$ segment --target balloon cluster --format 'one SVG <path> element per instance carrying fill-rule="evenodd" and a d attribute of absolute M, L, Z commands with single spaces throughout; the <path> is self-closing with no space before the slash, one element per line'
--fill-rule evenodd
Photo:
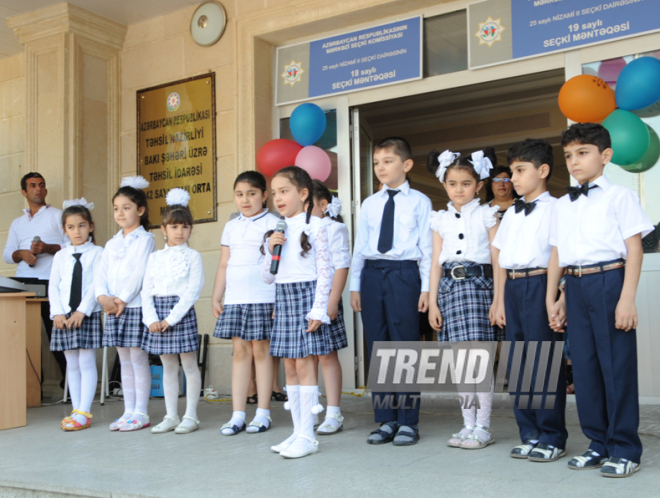
<path fill-rule="evenodd" d="M 298 166 L 307 171 L 314 180 L 326 181 L 331 174 L 331 159 L 323 149 L 314 145 L 321 139 L 326 129 L 327 122 L 325 113 L 320 107 L 312 103 L 306 103 L 296 107 L 289 120 L 289 127 L 295 141 L 284 139 L 275 139 L 268 142 L 260 149 L 257 158 L 258 165 L 264 174 L 272 176 L 284 167 L 293 165 Z"/>
<path fill-rule="evenodd" d="M 660 142 L 655 131 L 644 123 L 638 115 L 647 115 L 660 104 L 660 60 L 653 57 L 642 57 L 625 64 L 624 59 L 615 59 L 601 63 L 597 76 L 589 74 L 580 75 L 570 79 L 562 87 L 559 94 L 559 106 L 561 111 L 567 118 L 577 122 L 600 122 L 610 132 L 613 152 L 612 162 L 631 172 L 640 173 L 653 167 L 660 157 Z"/>

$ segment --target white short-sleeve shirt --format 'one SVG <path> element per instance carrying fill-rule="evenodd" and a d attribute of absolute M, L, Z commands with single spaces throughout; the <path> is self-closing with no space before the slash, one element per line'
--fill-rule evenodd
<path fill-rule="evenodd" d="M 604 175 L 597 178 L 590 186 L 599 186 L 590 190 L 588 196 L 582 195 L 572 203 L 568 195 L 561 197 L 554 205 L 551 223 L 550 244 L 558 248 L 560 266 L 584 266 L 627 257 L 626 239 L 638 234 L 646 236 L 655 228 L 642 208 L 637 194 L 631 190 L 621 186 L 612 184 Z"/>
<path fill-rule="evenodd" d="M 553 205 L 557 200 L 547 192 L 545 192 L 533 201 L 536 205 L 532 212 L 525 216 L 525 210 L 515 213 L 515 206 L 511 206 L 503 217 L 492 245 L 500 250 L 499 263 L 501 268 L 512 269 L 547 268 L 552 251 L 552 246 L 549 241 L 550 237 L 550 229 Z"/>
<path fill-rule="evenodd" d="M 496 216 L 499 206 L 480 205 L 479 199 L 475 199 L 462 207 L 460 213 L 455 208 L 453 202 L 448 202 L 448 209 L 431 213 L 431 229 L 437 232 L 442 238 L 442 251 L 439 258 L 440 266 L 446 262 L 463 262 L 468 261 L 480 264 L 491 264 L 490 240 L 488 230 L 498 222 Z"/>
<path fill-rule="evenodd" d="M 265 233 L 275 228 L 279 218 L 265 210 L 262 213 L 249 218 L 241 215 L 229 221 L 225 226 L 221 240 L 223 246 L 229 247 L 230 253 L 226 274 L 226 286 L 224 304 L 238 304 L 275 303 L 275 287 L 267 284 L 263 281 L 261 274 L 261 263 L 264 257 L 260 250 L 264 240 Z"/>

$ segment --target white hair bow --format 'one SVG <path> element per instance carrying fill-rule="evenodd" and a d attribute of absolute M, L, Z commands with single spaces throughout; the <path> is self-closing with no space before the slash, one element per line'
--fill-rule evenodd
<path fill-rule="evenodd" d="M 484 152 L 481 150 L 472 153 L 470 162 L 473 164 L 475 171 L 479 174 L 481 179 L 484 180 L 490 176 L 490 170 L 493 169 L 493 165 L 491 161 L 488 157 L 485 157 Z"/>
<path fill-rule="evenodd" d="M 445 175 L 447 169 L 461 154 L 458 152 L 452 152 L 449 150 L 445 150 L 438 158 L 439 165 L 435 173 L 440 182 L 443 183 Z"/>
<path fill-rule="evenodd" d="M 190 198 L 190 194 L 186 190 L 179 188 L 174 188 L 170 190 L 166 196 L 166 204 L 169 206 L 173 205 L 177 205 L 188 206 Z"/>
<path fill-rule="evenodd" d="M 137 175 L 138 176 L 130 176 L 122 178 L 120 185 L 120 187 L 131 187 L 135 189 L 143 189 L 148 187 L 149 183 L 146 179 L 141 176 Z"/>
<path fill-rule="evenodd" d="M 89 204 L 83 196 L 82 198 L 78 199 L 67 200 L 63 202 L 63 209 L 67 209 L 68 207 L 77 206 L 82 206 L 86 207 L 90 211 L 94 209 L 94 204 L 95 203 L 91 202 Z"/>
<path fill-rule="evenodd" d="M 327 207 L 324 213 L 330 214 L 330 217 L 335 218 L 341 213 L 342 202 L 335 196 L 332 196 L 331 202 Z"/>

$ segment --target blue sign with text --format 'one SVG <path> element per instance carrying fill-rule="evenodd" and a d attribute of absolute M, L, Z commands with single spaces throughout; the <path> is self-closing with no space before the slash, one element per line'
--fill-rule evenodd
<path fill-rule="evenodd" d="M 348 92 L 422 78 L 422 17 L 417 17 L 311 42 L 309 50 L 309 98 Z"/>
<path fill-rule="evenodd" d="M 660 29 L 660 6 L 658 0 L 511 0 L 513 59 L 538 55 L 640 34 Z"/>

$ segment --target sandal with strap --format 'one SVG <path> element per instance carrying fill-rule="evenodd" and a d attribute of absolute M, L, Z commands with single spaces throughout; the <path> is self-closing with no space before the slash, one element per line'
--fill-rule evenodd
<path fill-rule="evenodd" d="M 271 400 L 277 401 L 280 402 L 284 402 L 288 401 L 288 396 L 283 392 L 272 391 Z"/>
<path fill-rule="evenodd" d="M 266 431 L 271 427 L 272 423 L 272 418 L 268 416 L 269 417 L 266 417 L 270 423 L 268 426 L 254 420 L 249 423 L 247 427 L 246 432 L 252 434 L 261 433 Z M 247 430 L 252 427 L 258 429 L 256 430 Z"/>
<path fill-rule="evenodd" d="M 574 470 L 589 470 L 598 468 L 602 467 L 604 463 L 608 461 L 608 458 L 597 454 L 593 450 L 589 449 L 582 455 L 574 457 L 568 462 L 568 467 Z"/>
<path fill-rule="evenodd" d="M 224 424 L 221 428 L 221 434 L 224 436 L 233 436 L 239 433 L 244 430 L 245 430 L 246 426 L 244 423 L 241 427 L 240 427 L 231 423 L 231 421 L 229 422 Z M 233 432 L 227 433 L 223 432 L 225 429 L 229 429 Z"/>
<path fill-rule="evenodd" d="M 381 424 L 381 428 L 377 429 L 371 432 L 366 443 L 376 445 L 389 443 L 393 441 L 397 431 L 398 426 L 396 422 L 389 422 Z M 382 429 L 383 425 L 388 425 L 392 430 L 390 433 Z M 378 436 L 373 438 L 370 436 Z"/>
<path fill-rule="evenodd" d="M 64 428 L 64 425 L 68 424 L 71 420 L 73 416 L 75 413 L 75 409 L 74 409 L 69 416 L 66 417 L 62 419 L 61 424 L 61 428 Z"/>
<path fill-rule="evenodd" d="M 453 447 L 460 448 L 463 442 L 473 431 L 475 428 L 469 425 L 464 425 L 464 427 L 457 433 L 452 434 L 452 438 L 448 439 L 448 446 Z M 463 434 L 463 431 L 467 431 L 467 434 Z"/>
<path fill-rule="evenodd" d="M 525 440 L 522 444 L 514 447 L 510 453 L 510 457 L 518 459 L 527 459 L 530 453 L 536 448 L 539 443 L 534 443 L 529 440 Z"/>
<path fill-rule="evenodd" d="M 80 410 L 74 410 L 75 413 L 84 416 L 86 419 L 85 424 L 80 423 L 72 417 L 71 418 L 67 425 L 65 425 L 62 427 L 64 431 L 77 431 L 85 429 L 91 427 L 91 418 L 93 417 L 90 413 L 84 412 Z"/>
<path fill-rule="evenodd" d="M 160 423 L 151 429 L 151 434 L 161 434 L 169 432 L 175 429 L 181 422 L 178 416 L 174 417 L 169 417 L 171 416 L 166 415 L 161 423 Z"/>
<path fill-rule="evenodd" d="M 308 448 L 304 449 L 297 448 L 295 445 L 295 441 L 287 448 L 283 450 L 278 454 L 284 458 L 293 459 L 300 458 L 316 453 L 318 449 L 319 444 L 317 440 L 309 438 L 303 435 L 298 434 L 298 438 L 302 438 L 310 442 L 311 444 Z"/>
<path fill-rule="evenodd" d="M 475 427 L 474 432 L 467 436 L 465 440 L 461 443 L 461 448 L 470 450 L 475 449 L 481 449 L 495 442 L 490 429 L 478 424 Z M 490 437 L 487 441 L 475 434 L 475 432 L 480 431 L 488 434 Z M 472 445 L 470 441 L 475 441 L 478 443 L 476 445 Z"/>
<path fill-rule="evenodd" d="M 175 434 L 186 434 L 191 433 L 198 430 L 200 422 L 198 419 L 185 415 L 184 416 L 182 422 L 177 426 L 175 430 Z"/>
<path fill-rule="evenodd" d="M 255 395 L 249 396 L 247 398 L 246 404 L 258 404 L 258 394 L 253 394 Z"/>
<path fill-rule="evenodd" d="M 144 428 L 150 427 L 149 416 L 146 414 L 138 412 L 135 412 L 130 419 L 123 424 L 119 429 L 120 432 L 131 432 L 143 429 Z M 144 422 L 134 418 L 135 415 L 140 415 L 144 420 Z"/>
<path fill-rule="evenodd" d="M 392 444 L 395 446 L 408 446 L 416 444 L 420 438 L 418 429 L 414 427 L 406 425 L 399 425 L 397 432 L 393 440 Z"/>
<path fill-rule="evenodd" d="M 559 448 L 552 445 L 546 443 L 540 442 L 536 448 L 529 453 L 528 457 L 529 461 L 538 462 L 553 462 L 565 456 L 566 452 L 563 448 Z"/>
<path fill-rule="evenodd" d="M 318 427 L 317 431 L 317 435 L 332 435 L 337 433 L 343 430 L 343 423 L 344 417 L 339 413 L 332 413 L 326 415 L 324 422 Z M 331 418 L 335 420 L 339 423 L 339 426 L 337 427 L 326 419 Z"/>
<path fill-rule="evenodd" d="M 603 477 L 622 478 L 628 477 L 640 470 L 641 464 L 633 462 L 627 459 L 618 457 L 611 457 L 602 467 L 600 472 Z"/>

